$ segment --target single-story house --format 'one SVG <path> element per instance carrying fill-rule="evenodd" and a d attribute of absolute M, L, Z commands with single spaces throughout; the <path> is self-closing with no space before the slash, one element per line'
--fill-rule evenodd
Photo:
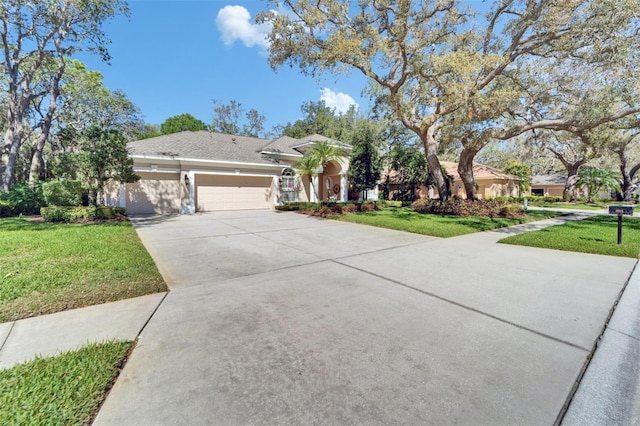
<path fill-rule="evenodd" d="M 473 169 L 474 177 L 477 187 L 477 194 L 478 198 L 483 198 L 503 196 L 511 196 L 515 197 L 519 196 L 519 183 L 521 179 L 516 176 L 508 174 L 496 168 L 477 163 L 473 163 Z M 457 195 L 466 199 L 466 192 L 462 181 L 458 173 L 458 163 L 445 161 L 440 161 L 441 165 L 445 168 L 447 174 L 453 178 L 451 189 L 452 195 Z M 381 183 L 382 188 L 386 183 L 386 179 L 389 179 L 389 197 L 392 198 L 394 193 L 400 190 L 400 184 L 398 180 L 397 172 L 391 171 L 384 174 Z M 438 193 L 436 188 L 429 188 L 422 186 L 416 189 L 416 198 L 438 198 Z"/>
<path fill-rule="evenodd" d="M 477 189 L 477 195 L 480 199 L 497 197 L 501 196 L 510 197 L 518 197 L 520 193 L 519 188 L 520 178 L 516 176 L 506 173 L 499 169 L 478 163 L 473 163 L 473 173 Z M 445 168 L 447 174 L 453 177 L 453 183 L 451 187 L 451 191 L 453 195 L 457 195 L 464 198 L 466 194 L 463 183 L 458 172 L 458 163 L 445 161 L 441 161 L 441 165 Z"/>
<path fill-rule="evenodd" d="M 128 146 L 135 173 L 141 178 L 137 183 L 112 184 L 106 195 L 107 204 L 124 206 L 129 214 L 163 214 L 226 210 L 253 209 L 270 209 L 287 201 L 348 200 L 349 145 L 316 134 L 299 139 L 284 136 L 273 140 L 223 134 L 206 131 L 185 131 L 132 142 Z M 345 156 L 331 162 L 311 177 L 297 178 L 293 167 L 316 142 L 325 142 L 344 148 Z"/>
<path fill-rule="evenodd" d="M 538 196 L 562 197 L 565 186 L 567 180 L 567 176 L 556 174 L 552 175 L 535 175 L 531 177 L 530 191 L 531 195 Z"/>

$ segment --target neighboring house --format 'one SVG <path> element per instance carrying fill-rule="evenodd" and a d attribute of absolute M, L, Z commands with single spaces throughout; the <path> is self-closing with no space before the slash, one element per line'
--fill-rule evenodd
<path fill-rule="evenodd" d="M 568 176 L 555 174 L 556 175 L 534 175 L 531 179 L 531 195 L 557 197 L 563 197 L 563 193 L 565 188 L 567 177 Z M 578 198 L 587 197 L 588 193 L 588 189 L 585 187 L 575 186 L 575 197 Z M 614 194 L 605 189 L 600 191 L 595 197 L 602 199 L 614 196 Z"/>
<path fill-rule="evenodd" d="M 327 200 L 331 197 L 337 200 L 347 200 L 348 185 L 347 180 L 350 146 L 320 135 L 314 135 L 299 139 L 283 137 L 273 140 L 222 134 L 205 131 L 186 131 L 128 143 L 128 147 L 134 170 L 142 179 L 134 184 L 111 184 L 107 199 L 108 204 L 124 206 L 129 214 L 153 214 L 192 213 L 202 211 L 253 209 L 269 209 L 288 201 L 316 201 L 316 192 L 320 200 Z M 314 144 L 321 141 L 325 141 L 345 149 L 346 156 L 330 163 L 311 178 L 297 179 L 293 167 Z"/>
<path fill-rule="evenodd" d="M 556 175 L 535 175 L 531 177 L 530 191 L 531 195 L 539 196 L 562 197 L 566 182 L 567 176 L 555 174 Z"/>
<path fill-rule="evenodd" d="M 496 168 L 476 163 L 473 166 L 474 177 L 477 189 L 477 197 L 481 199 L 502 196 L 508 196 L 515 197 L 519 196 L 519 183 L 521 179 L 516 176 L 508 174 Z M 441 165 L 445 168 L 447 174 L 452 178 L 451 191 L 452 195 L 466 198 L 466 192 L 462 181 L 458 173 L 458 163 L 453 162 L 441 161 Z M 381 191 L 386 184 L 386 179 L 389 179 L 389 198 L 392 199 L 394 194 L 402 189 L 399 181 L 397 171 L 393 171 L 383 173 L 380 186 Z M 415 194 L 416 198 L 438 198 L 438 193 L 436 188 L 428 188 L 424 185 L 416 189 Z"/>
<path fill-rule="evenodd" d="M 473 172 L 477 190 L 477 195 L 479 199 L 493 198 L 502 196 L 511 197 L 517 197 L 520 195 L 519 186 L 520 178 L 516 176 L 506 173 L 499 169 L 478 163 L 473 163 Z M 457 195 L 464 198 L 466 194 L 463 183 L 458 173 L 458 163 L 453 162 L 441 161 L 441 165 L 445 168 L 447 174 L 453 177 L 453 183 L 451 187 L 452 195 Z"/>

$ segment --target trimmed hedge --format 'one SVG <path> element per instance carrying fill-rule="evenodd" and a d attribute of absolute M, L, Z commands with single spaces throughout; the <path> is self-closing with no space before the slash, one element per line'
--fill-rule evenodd
<path fill-rule="evenodd" d="M 482 217 L 519 217 L 525 214 L 524 209 L 522 205 L 504 201 L 494 200 L 470 200 L 455 198 L 448 200 L 442 201 L 438 199 L 424 199 L 418 200 L 413 203 L 413 208 L 416 212 L 423 213 L 446 215 Z"/>
<path fill-rule="evenodd" d="M 106 206 L 94 207 L 80 207 L 58 206 L 52 206 L 48 207 L 42 207 L 40 210 L 40 214 L 46 222 L 72 222 L 86 220 L 100 220 L 113 219 L 120 215 L 124 215 L 126 210 L 121 207 L 110 207 Z"/>
<path fill-rule="evenodd" d="M 542 196 L 528 195 L 530 196 L 512 197 L 508 197 L 500 196 L 486 199 L 507 202 L 516 202 L 523 203 L 526 198 L 530 203 L 541 202 L 550 203 L 559 202 L 563 201 L 562 197 L 550 196 Z"/>
<path fill-rule="evenodd" d="M 304 202 L 297 202 L 287 203 L 282 206 L 276 206 L 276 210 L 283 211 L 297 211 L 304 214 L 323 217 L 345 213 L 350 213 L 377 210 L 379 210 L 387 204 L 382 201 L 354 201 L 352 202 L 322 202 L 318 203 Z"/>

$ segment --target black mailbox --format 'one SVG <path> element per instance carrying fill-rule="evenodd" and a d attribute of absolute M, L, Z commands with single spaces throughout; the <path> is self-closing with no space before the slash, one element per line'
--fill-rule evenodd
<path fill-rule="evenodd" d="M 620 244 L 622 243 L 622 215 L 628 215 L 633 216 L 633 206 L 609 206 L 609 214 L 618 216 L 618 228 L 617 243 Z"/>
<path fill-rule="evenodd" d="M 628 215 L 632 216 L 633 214 L 633 206 L 609 206 L 609 214 L 616 215 Z"/>

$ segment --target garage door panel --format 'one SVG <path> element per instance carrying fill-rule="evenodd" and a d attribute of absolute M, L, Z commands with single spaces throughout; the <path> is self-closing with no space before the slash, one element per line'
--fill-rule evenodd
<path fill-rule="evenodd" d="M 205 176 L 196 176 L 196 202 L 198 211 L 238 210 L 249 209 L 266 209 L 270 208 L 270 202 L 272 178 L 268 177 L 238 176 Z"/>
<path fill-rule="evenodd" d="M 127 199 L 126 206 L 128 214 L 163 214 L 178 213 L 180 206 L 180 173 L 138 173 L 141 178 L 137 183 L 127 184 Z"/>

